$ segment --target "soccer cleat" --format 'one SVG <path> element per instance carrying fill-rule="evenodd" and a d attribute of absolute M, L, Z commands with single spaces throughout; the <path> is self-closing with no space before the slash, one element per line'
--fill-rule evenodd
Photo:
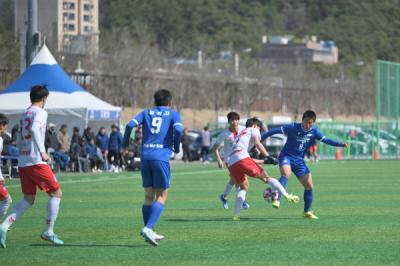
<path fill-rule="evenodd" d="M 53 234 L 54 235 L 49 235 L 47 231 L 44 231 L 41 235 L 40 237 L 44 240 L 48 241 L 54 244 L 55 245 L 63 245 L 64 243 L 64 241 L 60 239 L 59 238 L 57 235 Z"/>
<path fill-rule="evenodd" d="M 229 208 L 228 204 L 228 200 L 224 198 L 223 194 L 221 194 L 220 197 L 220 199 L 222 203 L 224 209 L 228 209 Z"/>
<path fill-rule="evenodd" d="M 298 203 L 299 201 L 299 197 L 295 195 L 291 194 L 287 194 L 285 197 L 289 202 Z"/>
<path fill-rule="evenodd" d="M 165 237 L 165 236 L 158 234 L 157 233 L 153 231 L 154 233 L 154 235 L 157 242 L 158 240 L 158 242 L 164 239 Z"/>
<path fill-rule="evenodd" d="M 0 226 L 0 247 L 2 248 L 6 248 L 6 239 L 7 231 L 3 229 L 1 225 Z"/>
<path fill-rule="evenodd" d="M 272 206 L 275 208 L 279 208 L 280 206 L 280 201 L 278 200 L 273 200 L 272 202 Z"/>
<path fill-rule="evenodd" d="M 303 214 L 304 218 L 315 219 L 320 219 L 311 211 L 307 211 L 309 212 L 304 212 Z"/>
<path fill-rule="evenodd" d="M 240 219 L 240 218 L 238 215 L 234 215 L 232 219 L 234 220 L 232 221 L 239 221 Z"/>
<path fill-rule="evenodd" d="M 267 201 L 271 201 L 272 197 L 272 191 L 270 187 L 268 187 L 264 190 L 263 195 L 264 199 Z"/>
<path fill-rule="evenodd" d="M 246 210 L 250 208 L 250 204 L 246 201 L 243 201 L 242 208 Z"/>
<path fill-rule="evenodd" d="M 153 230 L 148 228 L 144 227 L 141 232 L 141 234 L 145 240 L 145 241 L 154 246 L 158 246 L 159 244 L 157 240 L 156 235 Z"/>

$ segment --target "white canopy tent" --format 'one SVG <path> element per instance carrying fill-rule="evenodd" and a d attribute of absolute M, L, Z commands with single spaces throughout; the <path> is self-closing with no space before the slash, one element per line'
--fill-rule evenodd
<path fill-rule="evenodd" d="M 71 79 L 68 76 L 58 64 L 46 46 L 44 45 L 31 64 L 19 78 L 7 88 L 0 93 L 0 112 L 6 114 L 10 120 L 10 128 L 18 123 L 19 117 L 22 113 L 30 104 L 29 92 L 32 86 L 40 84 L 46 84 L 50 92 L 45 108 L 48 113 L 48 123 L 52 123 L 59 127 L 63 124 L 67 124 L 70 130 L 75 126 L 79 127 L 81 131 L 88 126 L 92 127 L 95 132 L 103 125 L 109 130 L 111 124 L 119 124 L 121 108 L 112 105 L 96 97 L 82 88 Z"/>

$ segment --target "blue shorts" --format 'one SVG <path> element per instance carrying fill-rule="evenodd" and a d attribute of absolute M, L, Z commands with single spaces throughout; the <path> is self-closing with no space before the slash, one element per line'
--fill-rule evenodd
<path fill-rule="evenodd" d="M 154 160 L 142 160 L 141 163 L 142 187 L 147 188 L 152 188 L 165 189 L 169 188 L 170 184 L 170 166 L 169 162 Z"/>
<path fill-rule="evenodd" d="M 303 159 L 298 159 L 290 156 L 282 155 L 284 156 L 279 156 L 279 164 L 280 166 L 285 165 L 290 165 L 292 172 L 297 176 L 295 177 L 299 178 L 309 173 L 310 171 L 308 167 L 306 165 Z"/>

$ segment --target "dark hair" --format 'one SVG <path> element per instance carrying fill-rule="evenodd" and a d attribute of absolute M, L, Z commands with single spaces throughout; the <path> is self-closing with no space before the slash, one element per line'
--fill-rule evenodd
<path fill-rule="evenodd" d="M 203 128 L 206 132 L 208 129 L 209 129 L 208 125 Z"/>
<path fill-rule="evenodd" d="M 315 112 L 311 110 L 308 110 L 304 112 L 303 115 L 302 120 L 304 121 L 306 119 L 313 119 L 314 123 L 315 122 L 317 117 L 316 118 L 316 114 Z"/>
<path fill-rule="evenodd" d="M 49 96 L 49 90 L 48 90 L 46 85 L 36 85 L 32 87 L 30 93 L 30 99 L 32 103 L 39 102 L 44 98 Z"/>
<path fill-rule="evenodd" d="M 73 132 L 79 132 L 79 127 L 75 126 L 73 129 Z"/>
<path fill-rule="evenodd" d="M 246 128 L 249 127 L 253 127 L 251 126 L 256 125 L 262 129 L 263 127 L 262 122 L 256 117 L 252 117 L 254 118 L 249 118 L 246 122 Z"/>
<path fill-rule="evenodd" d="M 7 125 L 9 122 L 9 120 L 4 114 L 0 113 L 0 124 L 3 125 Z"/>
<path fill-rule="evenodd" d="M 61 124 L 60 130 L 62 130 L 68 127 L 66 126 L 68 125 L 64 124 L 62 126 Z"/>
<path fill-rule="evenodd" d="M 156 106 L 167 106 L 171 103 L 172 99 L 172 95 L 169 90 L 163 89 L 159 89 L 161 90 L 156 91 L 154 95 L 154 101 Z"/>
<path fill-rule="evenodd" d="M 238 113 L 234 112 L 229 112 L 227 115 L 228 122 L 235 120 L 240 120 L 240 115 Z"/>

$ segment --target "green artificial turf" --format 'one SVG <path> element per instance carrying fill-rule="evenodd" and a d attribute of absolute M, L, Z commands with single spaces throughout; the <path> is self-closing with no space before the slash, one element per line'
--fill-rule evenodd
<path fill-rule="evenodd" d="M 331 161 L 309 165 L 313 175 L 315 188 L 313 209 L 320 219 L 310 220 L 302 218 L 303 200 L 298 204 L 283 202 L 280 209 L 273 209 L 269 203 L 264 201 L 262 195 L 265 185 L 257 180 L 252 180 L 247 199 L 251 206 L 250 210 L 242 210 L 241 221 L 233 221 L 234 192 L 230 197 L 230 210 L 223 210 L 218 198 L 228 179 L 226 170 L 219 170 L 214 163 L 205 167 L 198 164 L 172 164 L 172 183 L 166 208 L 156 228 L 157 232 L 166 236 L 159 247 L 153 247 L 144 242 L 139 232 L 142 227 L 141 209 L 143 197 L 139 172 L 77 175 L 59 175 L 63 193 L 63 197 L 55 231 L 66 242 L 63 247 L 55 247 L 38 238 L 44 226 L 47 196 L 40 192 L 34 206 L 14 224 L 8 234 L 7 249 L 0 249 L 0 265 L 240 265 L 400 265 L 400 161 L 351 161 L 337 162 Z M 18 179 L 6 182 L 15 204 L 21 197 Z M 288 190 L 302 197 L 304 190 L 293 175 L 289 181 Z M 275 165 L 264 168 L 273 176 L 279 178 L 279 171 Z"/>

